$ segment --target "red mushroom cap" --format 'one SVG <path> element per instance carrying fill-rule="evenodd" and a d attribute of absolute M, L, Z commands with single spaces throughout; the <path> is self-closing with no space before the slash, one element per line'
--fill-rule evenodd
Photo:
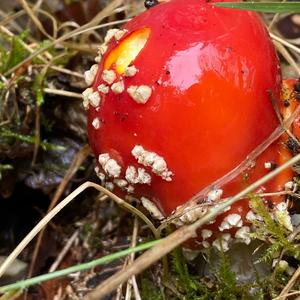
<path fill-rule="evenodd" d="M 257 14 L 251 12 L 218 8 L 205 1 L 193 0 L 172 0 L 149 9 L 126 24 L 123 30 L 110 30 L 105 43 L 100 49 L 102 60 L 85 74 L 88 83 L 94 83 L 84 93 L 84 103 L 88 111 L 88 133 L 91 146 L 99 163 L 97 171 L 106 186 L 117 192 L 122 191 L 155 203 L 164 216 L 169 215 L 200 191 L 231 171 L 244 161 L 248 154 L 269 137 L 279 124 L 271 99 L 280 99 L 281 78 L 278 59 L 268 34 Z M 277 161 L 278 144 L 273 144 L 256 160 L 256 166 L 240 175 L 220 190 L 213 190 L 210 196 L 217 201 L 221 197 L 231 196 L 268 172 L 265 162 Z M 227 212 L 220 216 L 212 229 L 219 231 L 223 219 L 233 214 L 239 215 L 241 221 L 236 227 L 242 224 L 249 210 L 248 201 L 240 201 Z M 278 182 L 273 180 L 266 188 L 274 187 Z M 225 227 L 222 232 L 230 232 Z M 276 190 L 283 188 L 279 185 Z"/>

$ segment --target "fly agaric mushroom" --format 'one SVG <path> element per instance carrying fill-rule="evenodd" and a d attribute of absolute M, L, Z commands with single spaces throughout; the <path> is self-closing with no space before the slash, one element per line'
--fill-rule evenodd
<path fill-rule="evenodd" d="M 180 209 L 189 210 L 188 200 L 207 187 L 211 187 L 201 200 L 203 204 L 218 202 L 221 197 L 230 197 L 264 175 L 285 159 L 277 153 L 287 146 L 281 143 L 273 143 L 246 169 L 224 185 L 218 186 L 218 180 L 239 166 L 253 150 L 257 148 L 280 124 L 272 104 L 272 97 L 279 106 L 281 80 L 279 62 L 268 34 L 257 15 L 251 12 L 218 8 L 203 0 L 172 0 L 155 6 L 128 22 L 122 30 L 110 30 L 107 35 L 94 65 L 85 75 L 88 84 L 93 84 L 83 94 L 85 107 L 88 111 L 88 131 L 90 144 L 98 162 L 96 172 L 105 186 L 117 193 L 130 194 L 141 199 L 142 203 L 159 219 L 172 215 L 178 216 Z M 233 239 L 248 243 L 249 224 L 254 217 L 247 200 L 241 200 L 200 231 L 197 242 L 206 247 L 213 245 L 220 249 L 219 241 L 224 241 L 223 250 L 227 249 L 228 242 Z M 283 184 L 292 176 L 289 169 L 285 174 L 274 179 L 259 189 L 263 191 L 277 191 L 283 189 Z M 177 218 L 177 224 L 191 223 L 201 216 L 201 207 Z M 271 198 L 278 210 L 286 211 L 282 198 Z"/>

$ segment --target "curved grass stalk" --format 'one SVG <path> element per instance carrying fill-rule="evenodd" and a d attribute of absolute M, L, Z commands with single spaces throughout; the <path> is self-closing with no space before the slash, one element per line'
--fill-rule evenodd
<path fill-rule="evenodd" d="M 92 187 L 101 192 L 105 194 L 111 198 L 119 205 L 127 210 L 131 212 L 143 220 L 149 227 L 157 240 L 159 237 L 158 233 L 152 222 L 140 211 L 111 192 L 99 185 L 92 182 L 85 182 L 76 189 L 64 199 L 47 214 L 27 235 L 18 245 L 7 258 L 0 267 L 0 278 L 5 273 L 8 268 L 23 250 L 40 231 L 66 206 L 76 197 L 88 188 Z"/>
<path fill-rule="evenodd" d="M 14 290 L 27 288 L 28 287 L 49 280 L 68 275 L 77 272 L 93 268 L 97 266 L 105 264 L 125 256 L 141 251 L 148 249 L 154 246 L 160 242 L 160 240 L 155 240 L 150 242 L 144 243 L 135 247 L 126 249 L 91 261 L 53 272 L 45 274 L 24 280 L 15 283 L 0 287 L 0 293 L 5 293 Z"/>

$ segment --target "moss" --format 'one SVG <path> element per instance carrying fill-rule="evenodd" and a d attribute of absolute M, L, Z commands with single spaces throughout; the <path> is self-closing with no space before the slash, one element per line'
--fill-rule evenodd
<path fill-rule="evenodd" d="M 43 88 L 45 76 L 44 72 L 40 74 L 36 74 L 34 82 L 33 87 L 36 97 L 36 102 L 38 106 L 41 106 L 44 102 L 44 95 Z"/>
<path fill-rule="evenodd" d="M 252 234 L 252 237 L 265 241 L 269 242 L 271 244 L 264 255 L 259 261 L 269 261 L 277 255 L 281 251 L 283 251 L 290 255 L 294 256 L 295 258 L 299 258 L 299 247 L 296 245 L 290 242 L 288 238 L 291 232 L 287 230 L 284 226 L 274 219 L 271 214 L 266 207 L 261 198 L 255 195 L 252 195 L 250 200 L 251 206 L 254 212 L 261 217 L 262 221 L 254 221 L 253 223 L 256 228 L 255 233 Z"/>
<path fill-rule="evenodd" d="M 214 279 L 208 283 L 198 275 L 193 275 L 186 260 L 185 260 L 180 249 L 177 249 L 172 252 L 172 265 L 177 286 L 184 296 L 184 299 L 191 300 L 244 300 L 259 299 L 255 293 L 249 293 L 252 286 L 255 286 L 255 290 L 263 294 L 263 293 L 256 282 L 252 285 L 246 284 L 242 285 L 238 284 L 236 278 L 236 274 L 231 269 L 230 260 L 224 253 L 220 253 L 220 259 L 218 265 L 215 267 L 211 267 L 211 273 L 214 277 Z M 210 254 L 208 254 L 207 261 L 210 262 Z"/>
<path fill-rule="evenodd" d="M 10 143 L 14 140 L 17 140 L 31 144 L 35 144 L 35 137 L 30 135 L 24 135 L 17 133 L 11 131 L 6 129 L 2 129 L 0 132 L 0 137 L 6 138 L 8 139 L 7 142 Z M 48 151 L 46 150 L 59 151 L 64 151 L 65 149 L 65 147 L 59 145 L 55 145 L 47 142 L 48 141 L 41 141 L 40 144 L 43 150 Z"/>
<path fill-rule="evenodd" d="M 158 287 L 156 286 L 155 285 L 152 280 L 151 280 L 147 277 L 143 277 L 141 280 L 140 285 L 141 293 L 141 297 L 142 299 L 155 300 L 162 300 L 164 299 Z"/>
<path fill-rule="evenodd" d="M 26 38 L 28 35 L 28 31 L 24 31 L 20 34 L 12 37 L 8 36 L 5 34 L 0 34 L 0 45 L 2 45 L 0 48 L 0 73 L 4 73 L 22 61 L 26 56 L 28 52 L 29 51 L 24 48 L 23 42 Z"/>
<path fill-rule="evenodd" d="M 178 276 L 181 287 L 185 292 L 185 293 L 189 295 L 193 295 L 197 291 L 198 287 L 199 284 L 191 276 L 188 269 L 187 264 L 183 256 L 181 248 L 177 248 L 171 253 L 173 264 L 174 262 L 174 268 L 177 276 Z"/>

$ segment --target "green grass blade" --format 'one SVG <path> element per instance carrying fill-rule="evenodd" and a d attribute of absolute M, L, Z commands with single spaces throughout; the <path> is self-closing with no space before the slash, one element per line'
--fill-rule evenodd
<path fill-rule="evenodd" d="M 56 278 L 68 275 L 77 272 L 92 268 L 100 265 L 108 263 L 112 261 L 128 255 L 133 253 L 148 249 L 159 243 L 162 240 L 156 240 L 149 242 L 145 243 L 133 248 L 129 248 L 103 257 L 92 261 L 74 266 L 64 269 L 46 274 L 45 274 L 28 279 L 11 284 L 4 286 L 0 287 L 0 293 L 4 293 L 9 291 L 26 288 L 32 285 L 38 284 L 45 281 Z"/>
<path fill-rule="evenodd" d="M 214 3 L 213 5 L 218 7 L 227 8 L 239 9 L 248 10 L 252 10 L 261 12 L 276 13 L 299 13 L 300 11 L 300 2 L 283 2 L 285 3 L 279 2 L 222 2 L 218 3 Z"/>

